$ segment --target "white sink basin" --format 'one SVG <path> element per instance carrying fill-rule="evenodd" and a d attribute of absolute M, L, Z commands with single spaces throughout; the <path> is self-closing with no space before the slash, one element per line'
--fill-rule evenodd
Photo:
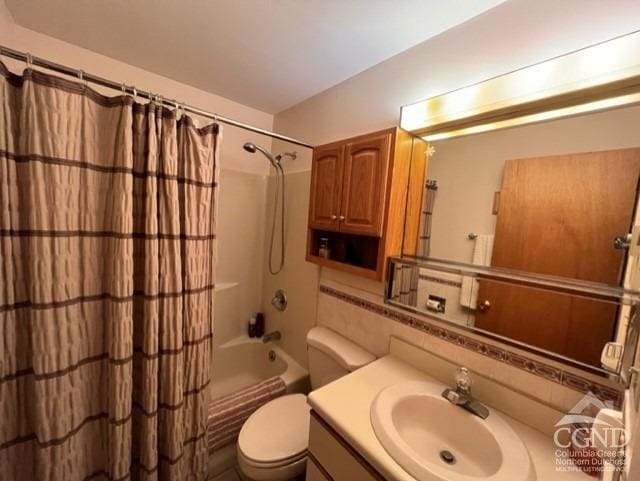
<path fill-rule="evenodd" d="M 470 481 L 474 480 L 497 481 L 533 481 L 537 478 L 527 449 L 512 428 L 493 410 L 485 420 L 451 403 L 441 396 L 445 386 L 435 383 L 412 381 L 397 384 L 382 390 L 374 401 L 371 408 L 371 421 L 376 435 L 382 445 L 392 458 L 409 473 L 420 481 Z"/>

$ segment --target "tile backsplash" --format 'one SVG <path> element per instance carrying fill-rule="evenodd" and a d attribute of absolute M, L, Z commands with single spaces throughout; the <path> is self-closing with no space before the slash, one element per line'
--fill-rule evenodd
<path fill-rule="evenodd" d="M 562 367 L 559 363 L 548 362 L 527 353 L 512 349 L 429 318 L 402 311 L 385 304 L 381 295 L 332 280 L 323 279 L 319 288 L 318 311 L 318 323 L 342 333 L 378 356 L 387 355 L 389 348 L 389 338 L 393 335 L 442 357 L 450 359 L 529 397 L 565 412 L 572 408 L 587 392 L 591 392 L 604 401 L 609 401 L 619 406 L 622 401 L 622 392 L 620 387 L 612 381 Z"/>

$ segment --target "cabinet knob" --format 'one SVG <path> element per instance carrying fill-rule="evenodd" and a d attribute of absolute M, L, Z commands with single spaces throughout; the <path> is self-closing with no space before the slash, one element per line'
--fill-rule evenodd
<path fill-rule="evenodd" d="M 337 216 L 335 215 L 331 215 L 331 219 L 335 221 L 337 218 Z"/>
<path fill-rule="evenodd" d="M 340 215 L 339 218 L 340 222 L 341 221 L 345 220 L 345 216 L 344 215 Z"/>
<path fill-rule="evenodd" d="M 477 307 L 480 312 L 487 312 L 491 308 L 491 304 L 489 300 L 485 300 L 480 303 L 479 303 Z"/>

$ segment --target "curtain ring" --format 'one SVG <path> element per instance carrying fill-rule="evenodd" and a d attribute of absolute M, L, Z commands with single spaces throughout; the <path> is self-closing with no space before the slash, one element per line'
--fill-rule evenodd
<path fill-rule="evenodd" d="M 88 82 L 85 78 L 85 72 L 82 70 L 78 70 L 77 74 L 80 81 L 84 83 L 85 86 L 88 86 Z"/>
<path fill-rule="evenodd" d="M 27 68 L 32 68 L 33 60 L 31 53 L 27 53 L 26 56 L 26 60 Z"/>
<path fill-rule="evenodd" d="M 126 86 L 123 82 L 121 85 L 121 90 L 123 95 L 127 95 Z"/>
<path fill-rule="evenodd" d="M 132 86 L 132 90 L 134 99 L 135 101 L 135 99 L 138 95 L 137 90 L 135 86 Z"/>

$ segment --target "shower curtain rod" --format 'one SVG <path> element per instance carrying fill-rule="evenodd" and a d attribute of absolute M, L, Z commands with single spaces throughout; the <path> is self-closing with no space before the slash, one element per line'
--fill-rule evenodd
<path fill-rule="evenodd" d="M 162 106 L 177 108 L 226 124 L 273 138 L 285 141 L 302 147 L 313 148 L 311 144 L 280 134 L 270 131 L 195 107 L 191 106 L 142 90 L 95 75 L 38 57 L 0 45 L 0 55 L 26 62 L 28 66 L 34 65 L 67 75 L 76 77 L 82 81 L 85 81 L 135 96 L 151 98 Z"/>

